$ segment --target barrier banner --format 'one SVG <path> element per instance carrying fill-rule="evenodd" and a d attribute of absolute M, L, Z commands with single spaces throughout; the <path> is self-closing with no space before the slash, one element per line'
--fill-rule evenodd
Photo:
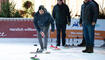
<path fill-rule="evenodd" d="M 66 34 L 66 38 L 69 39 L 73 38 L 78 39 L 82 39 L 83 37 L 82 33 L 83 35 L 82 31 L 82 27 L 80 27 L 79 22 L 79 20 L 77 19 L 72 19 L 71 21 L 71 25 L 69 26 L 67 26 Z M 95 40 L 101 40 L 105 39 L 105 20 L 98 20 L 96 25 L 95 28 Z M 54 33 L 50 33 L 50 38 L 56 38 L 56 30 Z"/>
<path fill-rule="evenodd" d="M 0 38 L 37 38 L 37 32 L 33 24 L 33 19 L 29 18 L 0 18 Z M 77 19 L 72 19 L 71 21 L 71 25 L 69 26 L 67 26 L 66 35 L 67 33 L 66 37 L 67 39 L 74 38 L 78 38 L 76 39 L 81 38 L 83 37 L 82 34 L 82 27 L 79 26 L 79 20 Z M 105 24 L 105 20 L 98 20 L 96 25 L 95 28 L 95 39 L 101 40 L 105 39 L 105 26 L 104 28 Z M 54 33 L 50 33 L 50 38 L 56 38 L 56 30 Z"/>
<path fill-rule="evenodd" d="M 25 18 L 4 18 L 2 19 L 1 17 L 0 22 L 0 38 L 36 38 L 37 37 L 37 33 L 35 27 L 34 29 L 33 20 L 31 19 L 26 18 L 28 19 Z"/>

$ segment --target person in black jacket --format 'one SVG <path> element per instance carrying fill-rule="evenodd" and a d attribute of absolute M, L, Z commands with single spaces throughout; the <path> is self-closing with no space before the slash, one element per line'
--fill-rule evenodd
<path fill-rule="evenodd" d="M 36 28 L 38 33 L 38 37 L 41 48 L 38 52 L 43 52 L 43 50 L 47 50 L 48 34 L 48 30 L 51 23 L 51 30 L 53 33 L 55 29 L 54 28 L 54 20 L 52 16 L 51 17 L 50 13 L 48 13 L 46 9 L 45 9 L 43 5 L 42 4 L 39 8 L 38 12 L 34 15 L 34 22 L 35 28 Z M 44 42 L 42 41 L 42 37 L 44 37 Z"/>
<path fill-rule="evenodd" d="M 69 24 L 70 26 L 70 18 L 71 20 L 70 16 L 69 9 L 67 5 L 63 3 L 63 0 L 57 0 L 57 4 L 54 6 L 53 11 L 52 13 L 56 23 L 57 35 L 57 46 L 60 46 L 60 32 L 62 32 L 62 46 L 65 46 L 66 42 L 66 38 L 65 40 L 66 34 L 66 24 Z"/>
<path fill-rule="evenodd" d="M 93 52 L 94 42 L 94 35 L 95 25 L 97 21 L 98 16 L 98 12 L 96 4 L 90 0 L 84 0 L 84 3 L 81 8 L 81 13 L 80 22 L 80 26 L 83 26 L 83 30 L 84 36 L 86 43 L 86 49 L 81 52 L 85 53 L 93 53 L 94 51 Z"/>

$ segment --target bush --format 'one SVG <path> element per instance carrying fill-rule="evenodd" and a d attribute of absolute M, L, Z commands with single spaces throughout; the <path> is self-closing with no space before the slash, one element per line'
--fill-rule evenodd
<path fill-rule="evenodd" d="M 8 17 L 6 18 L 10 17 L 12 18 L 15 17 L 22 17 L 19 13 L 15 8 L 15 3 L 14 5 L 11 1 L 11 3 L 7 2 L 3 2 L 2 4 L 1 2 L 1 8 L 0 17 Z"/>

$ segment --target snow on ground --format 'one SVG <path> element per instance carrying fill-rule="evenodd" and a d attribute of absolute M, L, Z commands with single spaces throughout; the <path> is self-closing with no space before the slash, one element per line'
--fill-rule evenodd
<path fill-rule="evenodd" d="M 32 54 L 29 52 L 35 52 L 38 47 L 39 49 L 39 45 L 37 40 L 38 39 L 30 38 L 1 38 L 0 41 L 0 60 L 31 60 L 30 57 L 32 57 L 36 54 Z M 48 47 L 48 51 L 52 52 L 49 54 L 37 54 L 38 58 L 41 60 L 105 60 L 105 48 L 100 48 L 99 45 L 100 47 L 103 43 L 103 41 L 99 40 L 101 41 L 95 41 L 95 46 L 96 46 L 94 50 L 94 53 L 88 54 L 90 53 L 82 53 L 81 51 L 85 49 L 85 47 L 75 47 L 65 48 L 61 46 L 61 48 L 60 46 L 61 50 L 56 50 L 49 48 L 49 47 L 51 43 L 47 44 L 49 45 Z M 38 44 L 38 46 L 33 46 L 35 43 Z M 57 44 L 53 43 L 51 44 L 55 45 Z"/>

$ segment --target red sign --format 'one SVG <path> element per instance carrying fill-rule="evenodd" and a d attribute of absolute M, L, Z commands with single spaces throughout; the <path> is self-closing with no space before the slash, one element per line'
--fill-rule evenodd
<path fill-rule="evenodd" d="M 7 18 L 9 19 L 0 19 L 0 38 L 36 38 L 37 37 L 37 33 L 35 27 L 34 29 L 33 20 L 31 19 L 25 19 L 27 20 L 23 19 L 17 19 L 19 18 L 15 19 L 11 19 Z"/>

